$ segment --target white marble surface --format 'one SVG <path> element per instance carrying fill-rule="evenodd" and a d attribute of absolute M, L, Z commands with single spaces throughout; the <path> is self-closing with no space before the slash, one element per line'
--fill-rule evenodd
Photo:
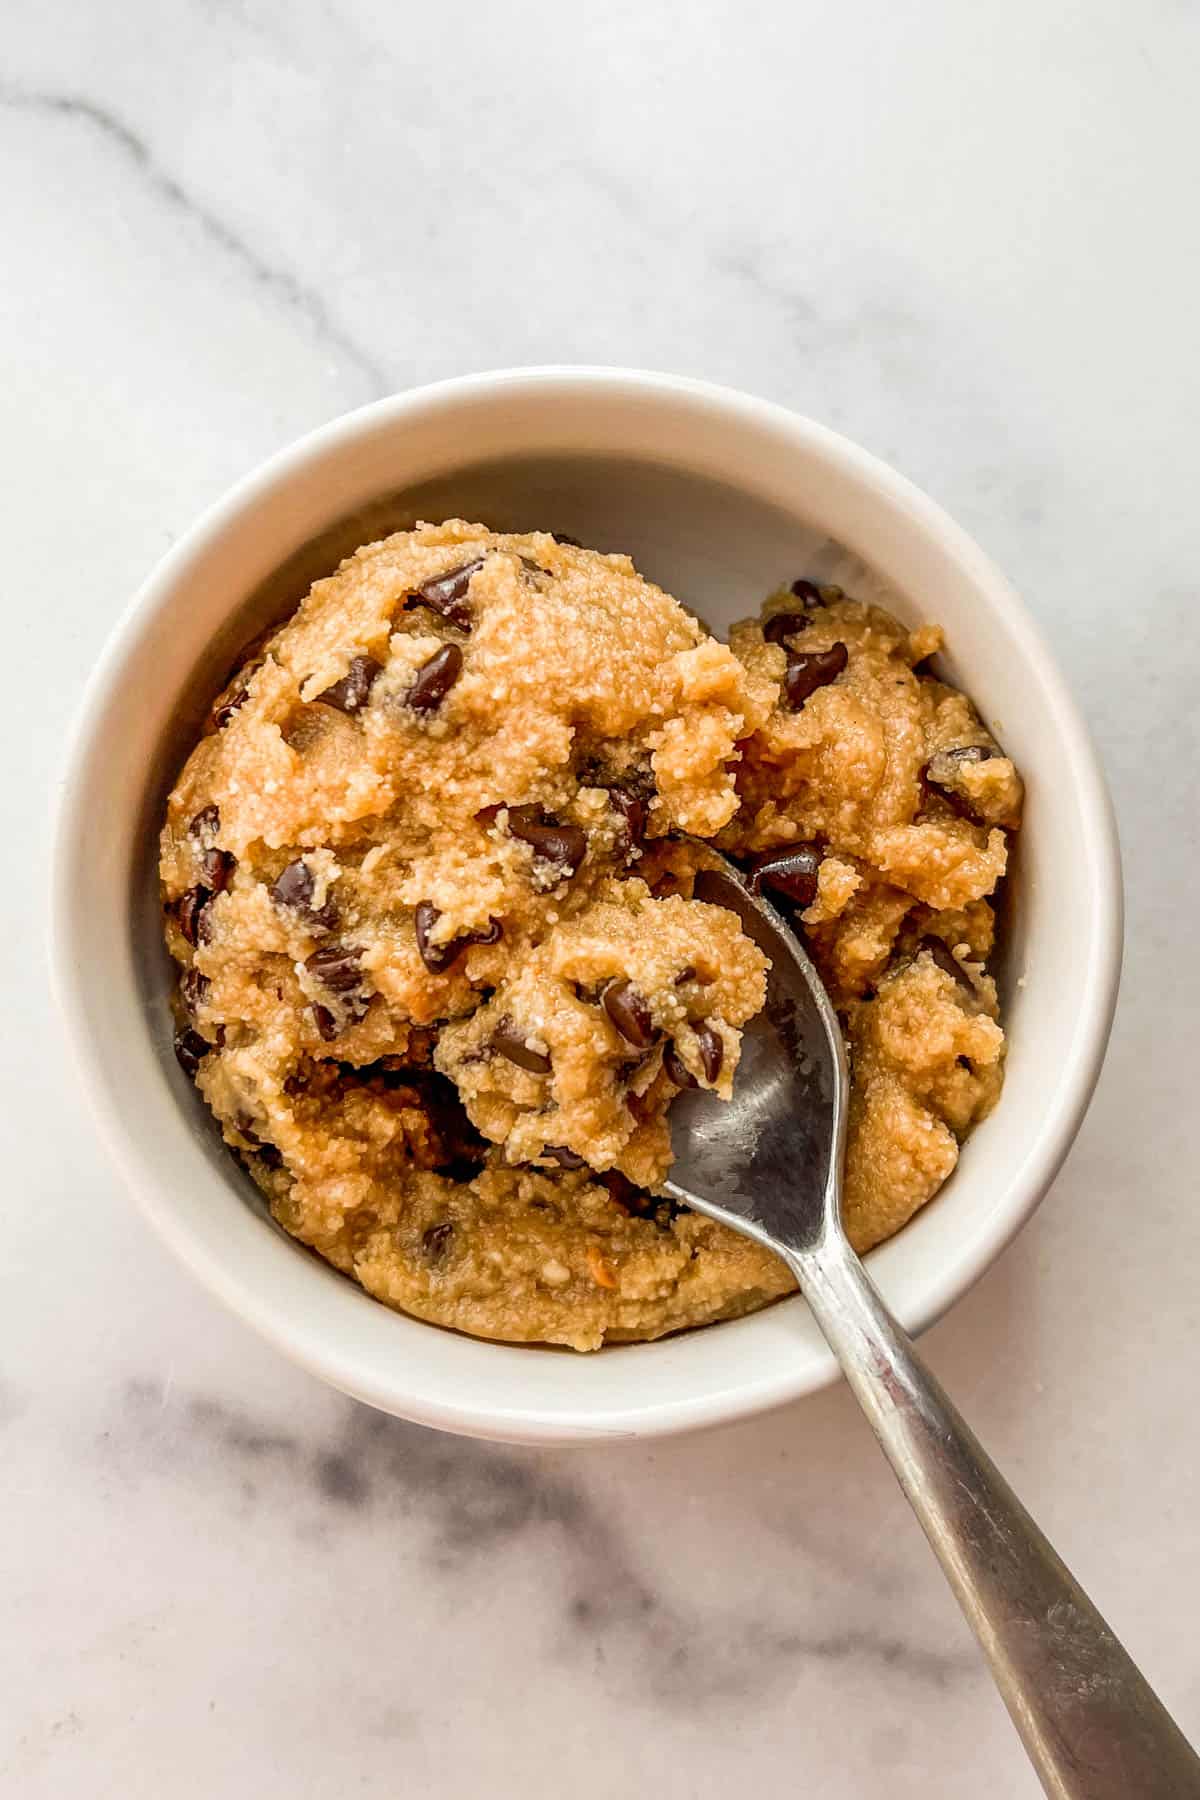
<path fill-rule="evenodd" d="M 570 358 L 665 367 L 749 386 L 828 420 L 896 462 L 955 512 L 1022 585 L 1078 686 L 1112 773 L 1128 862 L 1130 916 L 1126 987 L 1099 1098 L 1049 1202 L 999 1265 L 925 1341 L 932 1362 L 1191 1733 L 1200 1733 L 1197 1369 L 1200 1329 L 1194 1078 L 1200 532 L 1196 499 L 1199 13 L 1191 0 L 856 0 L 788 5 L 337 0 L 9 0 L 0 58 L 0 508 L 5 519 L 3 885 L 5 1230 L 1 1255 L 0 1792 L 25 1800 L 364 1795 L 612 1795 L 1031 1796 L 1036 1787 L 931 1562 L 844 1391 L 705 1438 L 581 1453 L 496 1450 L 387 1422 L 325 1391 L 250 1336 L 168 1260 L 119 1191 L 65 1076 L 40 953 L 49 791 L 80 685 L 129 590 L 202 505 L 284 440 L 372 396 L 449 372 Z"/>

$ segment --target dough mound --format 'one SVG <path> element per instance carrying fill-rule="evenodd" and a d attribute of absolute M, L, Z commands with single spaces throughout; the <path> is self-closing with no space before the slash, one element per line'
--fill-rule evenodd
<path fill-rule="evenodd" d="M 766 892 L 798 918 L 845 1020 L 855 1066 L 846 1219 L 860 1248 L 896 1231 L 951 1172 L 962 1135 L 999 1095 L 1003 1041 L 985 961 L 993 938 L 989 903 L 1020 808 L 1020 781 L 964 698 L 913 668 L 939 641 L 932 628 L 909 637 L 886 615 L 801 581 L 721 644 L 622 556 L 600 554 L 542 533 L 509 536 L 456 520 L 368 544 L 313 588 L 289 620 L 246 651 L 172 790 L 160 844 L 167 945 L 179 966 L 177 1053 L 284 1227 L 391 1306 L 488 1338 L 594 1347 L 741 1314 L 789 1290 L 788 1272 L 767 1251 L 655 1195 L 671 1165 L 667 1108 L 684 1083 L 730 1095 L 744 1025 L 763 1005 L 765 960 L 729 913 L 691 897 L 704 837 L 749 860 Z"/>

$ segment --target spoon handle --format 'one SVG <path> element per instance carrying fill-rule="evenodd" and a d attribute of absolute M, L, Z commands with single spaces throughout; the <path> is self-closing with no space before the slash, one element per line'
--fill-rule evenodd
<path fill-rule="evenodd" d="M 856 1394 L 987 1657 L 995 1680 L 1047 1794 L 1062 1800 L 1184 1800 L 1200 1795 L 1200 1760 L 1114 1635 L 992 1463 L 889 1312 L 845 1239 L 831 1238 L 813 1248 L 786 1252 L 806 1298 Z"/>

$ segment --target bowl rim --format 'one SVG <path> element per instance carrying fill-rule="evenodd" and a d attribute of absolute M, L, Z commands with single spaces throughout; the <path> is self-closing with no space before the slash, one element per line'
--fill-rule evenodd
<path fill-rule="evenodd" d="M 241 1280 L 200 1242 L 181 1209 L 166 1201 L 110 1100 L 73 953 L 74 846 L 87 796 L 87 749 L 104 721 L 111 691 L 147 627 L 165 608 L 183 571 L 238 517 L 255 508 L 308 463 L 335 454 L 378 426 L 522 388 L 531 397 L 566 386 L 713 407 L 747 425 L 775 429 L 904 513 L 921 534 L 936 541 L 1002 613 L 1022 659 L 1037 664 L 1049 711 L 1066 750 L 1088 866 L 1083 876 L 1092 904 L 1089 977 L 1057 1079 L 1058 1101 L 1008 1179 L 1008 1203 L 991 1211 L 952 1265 L 932 1267 L 918 1301 L 899 1308 L 906 1329 L 918 1336 L 979 1279 L 1037 1207 L 1063 1163 L 1089 1106 L 1105 1053 L 1117 999 L 1123 943 L 1123 896 L 1119 845 L 1111 799 L 1088 728 L 1040 630 L 1005 575 L 939 504 L 886 462 L 830 428 L 777 402 L 711 382 L 636 368 L 551 364 L 472 373 L 404 390 L 338 416 L 295 440 L 256 465 L 206 507 L 149 572 L 117 619 L 86 682 L 63 756 L 50 861 L 49 952 L 51 986 L 93 1121 L 111 1159 L 146 1217 L 198 1280 L 286 1356 L 346 1393 L 417 1422 L 464 1434 L 530 1443 L 557 1444 L 670 1434 L 748 1417 L 829 1385 L 839 1374 L 831 1354 L 820 1366 L 789 1365 L 737 1378 L 699 1397 L 636 1402 L 567 1422 L 560 1409 L 499 1405 L 489 1396 L 456 1404 L 424 1400 L 402 1365 L 386 1380 L 334 1343 L 317 1343 L 260 1288 Z"/>

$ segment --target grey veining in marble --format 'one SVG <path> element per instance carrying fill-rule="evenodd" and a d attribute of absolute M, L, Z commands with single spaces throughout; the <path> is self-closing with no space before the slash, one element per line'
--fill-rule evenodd
<path fill-rule="evenodd" d="M 1100 1096 L 1049 1200 L 1006 1257 L 926 1340 L 931 1362 L 1188 1729 L 1200 1734 L 1198 1438 L 1185 1396 L 1200 1355 L 1200 1266 L 1191 1061 L 1200 994 L 1196 954 L 1200 517 L 1195 506 L 1200 224 L 1194 193 L 1200 12 L 1188 3 L 902 0 L 758 6 L 385 0 L 129 0 L 124 6 L 12 0 L 0 52 L 0 503 L 6 527 L 4 745 L 0 1125 L 8 1177 L 0 1270 L 0 1793 L 31 1800 L 103 1796 L 549 1795 L 810 1793 L 826 1799 L 1031 1796 L 1034 1782 L 931 1562 L 847 1396 L 835 1390 L 772 1417 L 694 1439 L 566 1454 L 460 1443 L 366 1413 L 294 1371 L 192 1286 L 136 1219 L 76 1105 L 39 958 L 50 800 L 80 686 L 129 591 L 198 511 L 266 453 L 335 413 L 412 382 L 512 362 L 580 360 L 664 367 L 746 386 L 821 417 L 897 463 L 959 516 L 1025 590 L 1087 706 L 1112 776 L 1128 861 L 1130 911 L 1126 986 Z"/>

